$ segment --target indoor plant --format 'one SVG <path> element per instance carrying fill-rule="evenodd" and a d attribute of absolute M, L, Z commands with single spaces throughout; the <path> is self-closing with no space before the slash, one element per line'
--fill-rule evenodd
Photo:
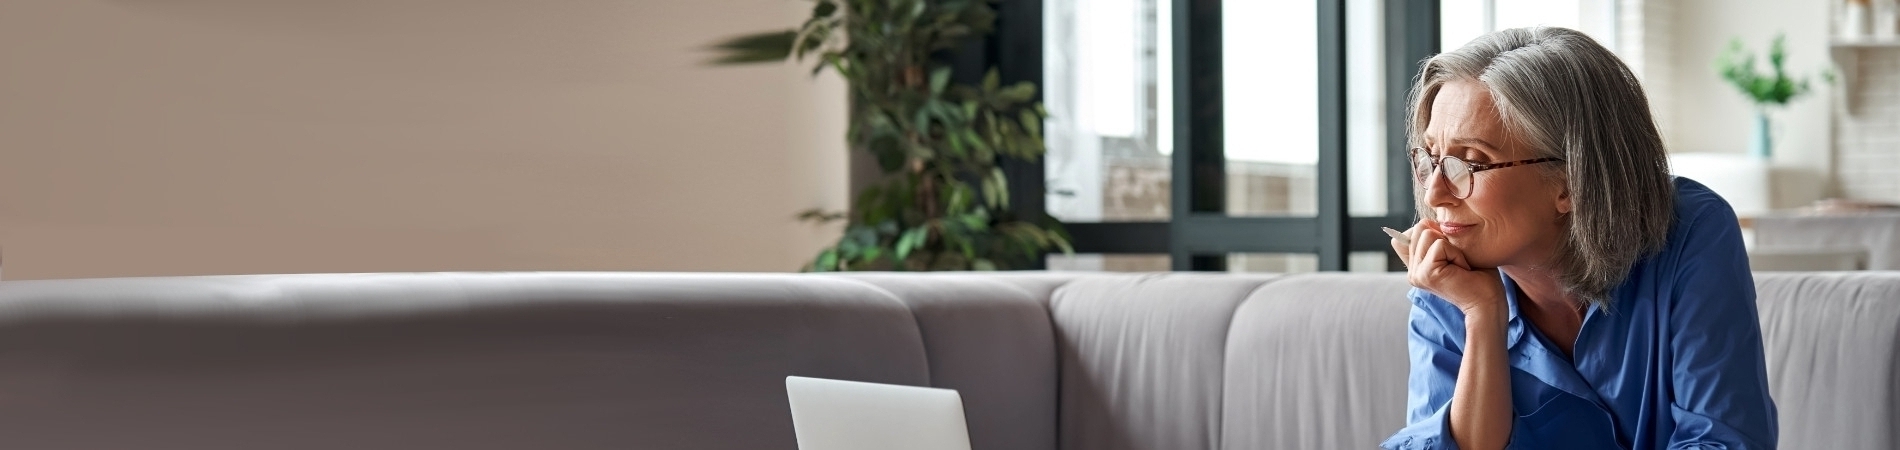
<path fill-rule="evenodd" d="M 819 59 L 813 73 L 829 68 L 843 77 L 849 87 L 850 113 L 847 141 L 852 149 L 874 155 L 883 176 L 854 196 L 851 212 L 805 211 L 799 218 L 820 223 L 845 220 L 844 236 L 807 263 L 806 270 L 988 270 L 1030 267 L 1052 248 L 1071 253 L 1067 236 L 1058 222 L 1042 213 L 1030 218 L 1014 217 L 1009 208 L 1008 181 L 999 165 L 1004 158 L 1033 161 L 1045 153 L 1039 124 L 1046 113 L 1035 99 L 1034 83 L 1001 84 L 994 67 L 975 85 L 951 84 L 952 70 L 940 57 L 966 40 L 990 33 L 996 16 L 989 0 L 817 0 L 810 17 L 799 28 L 731 38 L 717 46 L 725 53 L 718 63 L 774 62 L 811 57 Z"/>
<path fill-rule="evenodd" d="M 1740 38 L 1732 40 L 1728 49 L 1717 60 L 1716 67 L 1721 76 L 1735 86 L 1755 104 L 1755 127 L 1750 146 L 1751 155 L 1765 159 L 1772 153 L 1773 140 L 1771 126 L 1770 109 L 1781 107 L 1809 92 L 1810 86 L 1807 78 L 1790 78 L 1785 69 L 1785 35 L 1777 35 L 1771 44 L 1768 56 L 1771 73 L 1756 72 L 1754 55 L 1743 48 Z M 1831 72 L 1823 71 L 1820 75 L 1824 80 L 1832 82 Z"/>

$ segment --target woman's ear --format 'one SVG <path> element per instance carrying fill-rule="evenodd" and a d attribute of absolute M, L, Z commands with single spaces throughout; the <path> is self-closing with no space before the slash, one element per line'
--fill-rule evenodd
<path fill-rule="evenodd" d="M 1560 187 L 1556 204 L 1557 212 L 1561 215 L 1565 215 L 1570 214 L 1573 210 L 1573 205 L 1567 187 Z"/>

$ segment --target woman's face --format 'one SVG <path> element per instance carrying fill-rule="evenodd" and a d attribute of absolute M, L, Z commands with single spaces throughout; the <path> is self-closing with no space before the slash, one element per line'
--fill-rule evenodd
<path fill-rule="evenodd" d="M 1562 218 L 1572 207 L 1562 182 L 1544 177 L 1543 168 L 1534 166 L 1514 166 L 1473 173 L 1472 190 L 1467 198 L 1458 199 L 1442 176 L 1435 174 L 1428 178 L 1424 199 L 1448 239 L 1463 252 L 1474 267 L 1493 267 L 1517 265 L 1544 265 L 1555 255 L 1564 235 Z M 1507 132 L 1488 90 L 1477 81 L 1453 81 L 1443 85 L 1432 102 L 1428 125 L 1424 133 L 1425 147 L 1434 155 L 1450 155 L 1475 163 L 1501 163 L 1535 158 L 1530 149 Z"/>

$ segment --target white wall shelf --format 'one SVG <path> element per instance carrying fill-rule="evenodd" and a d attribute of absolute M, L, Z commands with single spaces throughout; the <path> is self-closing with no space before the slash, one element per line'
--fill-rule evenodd
<path fill-rule="evenodd" d="M 1842 102 L 1844 113 L 1852 115 L 1855 110 L 1856 78 L 1861 69 L 1859 62 L 1862 52 L 1877 51 L 1900 51 L 1900 38 L 1835 38 L 1829 42 L 1830 55 L 1836 66 L 1835 74 L 1841 88 L 1836 91 L 1838 100 Z"/>
<path fill-rule="evenodd" d="M 1860 39 L 1836 38 L 1830 42 L 1830 46 L 1836 48 L 1846 47 L 1849 48 L 1900 48 L 1900 38 L 1864 38 Z"/>

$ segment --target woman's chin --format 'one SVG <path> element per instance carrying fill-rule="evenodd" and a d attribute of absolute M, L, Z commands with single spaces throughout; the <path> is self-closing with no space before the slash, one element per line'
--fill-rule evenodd
<path fill-rule="evenodd" d="M 1477 252 L 1469 252 L 1464 253 L 1466 262 L 1472 270 L 1489 269 L 1499 267 L 1499 261 L 1479 249 Z M 1456 245 L 1458 243 L 1454 240 L 1452 244 Z M 1466 247 L 1459 245 L 1461 249 Z"/>

